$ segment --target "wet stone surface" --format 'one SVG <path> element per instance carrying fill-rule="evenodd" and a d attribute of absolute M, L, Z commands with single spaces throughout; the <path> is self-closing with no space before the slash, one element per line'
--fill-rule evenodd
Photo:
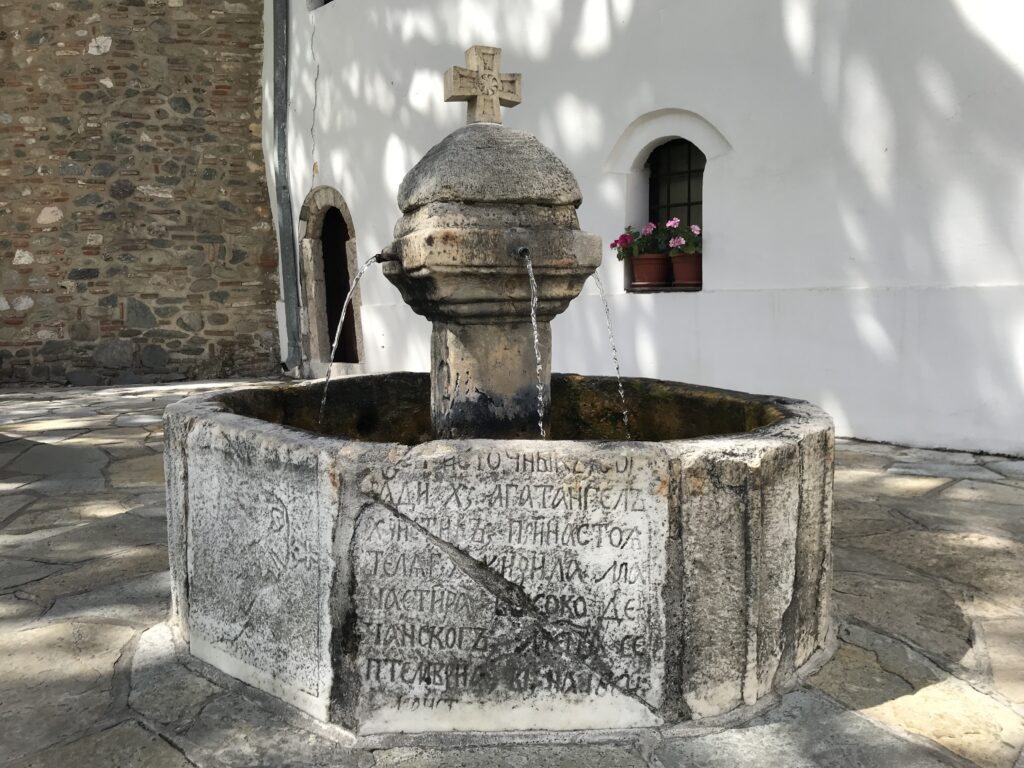
<path fill-rule="evenodd" d="M 669 493 L 668 464 L 636 451 L 619 453 L 589 447 L 548 447 L 527 441 L 522 449 L 499 443 L 468 449 L 444 443 L 413 450 L 400 462 L 371 473 L 363 487 L 372 502 L 360 515 L 355 536 L 356 673 L 360 722 L 367 731 L 589 727 L 606 720 L 610 710 L 621 727 L 656 724 L 663 696 L 665 628 L 661 588 L 666 581 Z"/>

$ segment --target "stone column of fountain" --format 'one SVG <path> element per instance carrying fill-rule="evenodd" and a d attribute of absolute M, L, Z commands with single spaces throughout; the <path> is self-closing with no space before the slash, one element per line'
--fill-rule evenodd
<path fill-rule="evenodd" d="M 469 101 L 468 125 L 445 138 L 428 152 L 402 182 L 397 200 L 404 215 L 398 223 L 385 272 L 414 310 L 432 321 L 431 411 L 434 435 L 439 438 L 506 438 L 539 436 L 538 412 L 547 413 L 550 396 L 551 319 L 566 308 L 601 261 L 601 239 L 580 230 L 575 210 L 581 203 L 580 189 L 571 171 L 532 135 L 503 127 L 500 106 L 512 106 L 520 102 L 520 75 L 500 73 L 500 49 L 475 46 L 466 52 L 467 68 L 454 67 L 445 74 L 445 98 Z M 531 261 L 537 287 L 536 329 L 531 320 L 532 294 L 526 259 Z"/>

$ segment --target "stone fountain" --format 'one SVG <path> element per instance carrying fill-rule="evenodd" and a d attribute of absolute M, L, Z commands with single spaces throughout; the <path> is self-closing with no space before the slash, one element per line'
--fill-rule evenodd
<path fill-rule="evenodd" d="M 331 383 L 326 419 L 318 420 L 322 381 L 191 397 L 166 412 L 167 471 L 174 624 L 193 655 L 313 715 L 359 734 L 600 729 L 656 726 L 728 713 L 788 686 L 830 643 L 829 593 L 833 431 L 828 415 L 804 402 L 645 379 L 623 381 L 633 436 L 627 441 L 615 379 L 550 374 L 551 318 L 565 309 L 600 262 L 601 242 L 578 228 L 579 187 L 568 168 L 533 136 L 502 127 L 500 108 L 520 101 L 519 76 L 500 73 L 499 49 L 476 47 L 446 75 L 446 98 L 470 101 L 470 122 L 430 150 L 401 184 L 396 238 L 383 256 L 385 273 L 413 309 L 433 322 L 431 372 L 355 376 Z"/>

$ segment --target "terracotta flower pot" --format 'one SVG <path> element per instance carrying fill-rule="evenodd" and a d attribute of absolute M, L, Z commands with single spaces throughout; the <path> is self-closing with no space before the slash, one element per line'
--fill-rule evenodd
<path fill-rule="evenodd" d="M 683 290 L 698 291 L 702 289 L 702 252 L 686 253 L 673 255 L 671 259 L 672 277 L 672 286 Z"/>
<path fill-rule="evenodd" d="M 665 287 L 671 283 L 671 265 L 666 253 L 642 253 L 630 258 L 632 270 L 632 288 L 642 288 Z"/>

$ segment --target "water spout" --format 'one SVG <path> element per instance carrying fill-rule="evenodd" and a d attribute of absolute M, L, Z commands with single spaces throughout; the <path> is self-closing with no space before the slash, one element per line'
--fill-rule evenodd
<path fill-rule="evenodd" d="M 371 264 L 396 259 L 385 250 L 369 258 L 359 269 L 353 280 L 345 299 L 336 329 L 331 349 L 319 412 L 318 425 L 322 428 L 328 394 L 328 386 L 330 382 L 335 354 L 340 341 L 342 329 L 348 309 L 353 298 L 356 289 L 362 276 Z"/>
<path fill-rule="evenodd" d="M 537 316 L 538 305 L 539 301 L 538 290 L 529 248 L 520 246 L 516 251 L 516 255 L 524 260 L 529 278 L 531 293 L 530 313 L 534 339 L 534 348 L 537 364 L 538 417 L 539 429 L 541 439 L 546 439 L 546 432 L 544 426 L 544 399 L 543 362 Z"/>
<path fill-rule="evenodd" d="M 632 440 L 629 425 L 629 414 L 622 380 L 619 360 L 612 325 L 610 310 L 604 287 L 598 272 L 594 271 L 593 277 L 598 288 L 603 305 L 612 358 L 615 370 L 618 390 L 622 405 L 622 417 L 627 440 Z"/>

